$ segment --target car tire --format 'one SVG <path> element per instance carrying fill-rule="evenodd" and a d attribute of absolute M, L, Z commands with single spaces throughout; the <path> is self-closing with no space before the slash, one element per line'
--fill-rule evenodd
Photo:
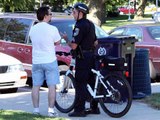
<path fill-rule="evenodd" d="M 18 89 L 19 88 L 9 88 L 11 89 L 6 89 L 0 90 L 0 93 L 4 94 L 7 93 L 16 93 Z"/>
<path fill-rule="evenodd" d="M 156 71 L 150 59 L 149 61 L 149 65 L 150 73 L 150 77 L 152 80 L 156 79 Z"/>
<path fill-rule="evenodd" d="M 28 77 L 27 82 L 26 84 L 30 86 L 30 87 L 34 86 L 32 84 L 32 77 Z"/>

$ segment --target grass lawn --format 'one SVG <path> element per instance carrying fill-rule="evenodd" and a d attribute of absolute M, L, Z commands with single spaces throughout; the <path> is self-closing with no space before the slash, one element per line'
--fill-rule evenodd
<path fill-rule="evenodd" d="M 143 102 L 156 109 L 160 110 L 160 93 L 155 93 L 150 96 L 146 97 L 144 99 L 138 100 L 142 102 Z"/>
<path fill-rule="evenodd" d="M 56 118 L 50 118 L 46 116 L 40 116 L 34 115 L 30 113 L 20 111 L 16 111 L 4 110 L 0 110 L 0 120 L 70 120 L 66 118 L 60 118 L 62 117 Z"/>
<path fill-rule="evenodd" d="M 129 24 L 133 24 L 133 21 L 135 21 L 134 16 L 135 15 L 131 15 L 131 21 L 128 21 L 128 15 L 121 15 L 117 17 L 107 18 L 106 22 L 103 24 L 102 23 L 102 27 L 105 31 L 109 31 L 114 28 L 120 26 Z M 143 16 L 145 17 L 141 19 L 141 20 L 145 19 L 143 20 L 147 19 L 151 19 L 152 16 L 147 14 L 148 15 Z"/>

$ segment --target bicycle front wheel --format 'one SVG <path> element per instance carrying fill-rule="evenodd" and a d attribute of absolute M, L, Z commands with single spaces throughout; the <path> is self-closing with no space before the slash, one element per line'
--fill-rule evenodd
<path fill-rule="evenodd" d="M 73 110 L 75 103 L 75 95 L 74 80 L 74 76 L 73 78 L 72 74 L 68 74 L 66 77 L 66 71 L 61 71 L 60 74 L 60 84 L 56 85 L 56 97 L 55 106 L 59 111 L 63 113 L 67 113 L 71 111 L 72 110 Z"/>
<path fill-rule="evenodd" d="M 103 85 L 100 85 L 99 92 L 105 96 L 104 98 L 99 99 L 100 104 L 102 108 L 109 116 L 117 118 L 124 116 L 129 110 L 131 106 L 132 102 L 132 91 L 130 86 L 127 80 L 123 77 L 116 74 L 110 74 L 106 76 L 103 81 L 107 87 L 106 89 Z M 105 95 L 108 95 L 108 91 L 106 90 L 109 90 L 111 94 L 109 97 Z"/>

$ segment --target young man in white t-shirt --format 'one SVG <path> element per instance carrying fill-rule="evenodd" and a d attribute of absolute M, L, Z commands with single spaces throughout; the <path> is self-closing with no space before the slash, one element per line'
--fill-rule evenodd
<path fill-rule="evenodd" d="M 37 11 L 37 18 L 40 22 L 33 26 L 30 31 L 29 35 L 32 42 L 32 77 L 33 81 L 32 94 L 32 100 L 34 109 L 33 112 L 35 114 L 39 114 L 39 92 L 40 88 L 43 84 L 43 83 L 45 79 L 49 89 L 48 94 L 48 116 L 53 117 L 57 116 L 57 114 L 54 110 L 54 108 L 56 93 L 55 87 L 59 82 L 59 74 L 57 60 L 55 52 L 55 45 L 60 44 L 60 41 L 61 37 L 59 33 L 57 28 L 53 26 L 48 24 L 48 23 L 51 19 L 52 15 L 51 10 L 48 8 L 50 7 L 40 7 Z"/>

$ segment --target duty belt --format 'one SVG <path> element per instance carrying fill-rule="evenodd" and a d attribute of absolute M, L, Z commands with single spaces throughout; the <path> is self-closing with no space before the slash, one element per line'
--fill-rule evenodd
<path fill-rule="evenodd" d="M 82 50 L 82 52 L 91 52 L 95 51 L 91 49 L 89 50 Z"/>

